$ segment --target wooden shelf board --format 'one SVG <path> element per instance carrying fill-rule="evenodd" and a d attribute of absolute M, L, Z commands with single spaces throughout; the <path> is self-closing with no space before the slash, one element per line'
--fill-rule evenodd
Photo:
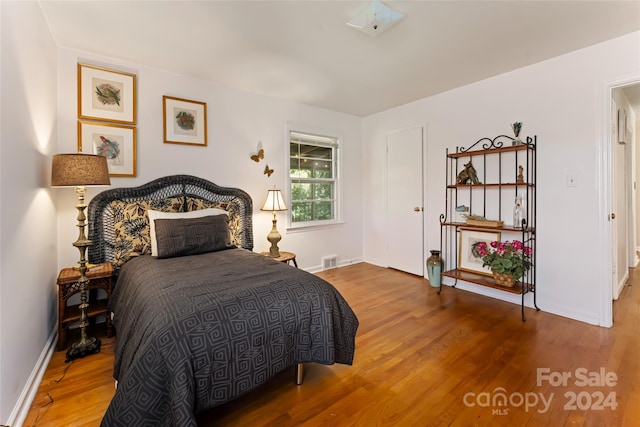
<path fill-rule="evenodd" d="M 511 288 L 497 285 L 492 276 L 481 275 L 481 274 L 454 269 L 441 273 L 442 276 L 448 277 L 492 288 L 516 294 L 522 294 L 522 282 L 517 282 L 515 286 Z M 529 291 L 529 286 L 525 286 L 525 293 Z"/>
<path fill-rule="evenodd" d="M 107 311 L 107 299 L 102 299 L 104 300 L 91 301 L 87 310 L 87 317 L 90 318 L 100 315 L 104 315 Z M 67 306 L 65 309 L 64 318 L 60 320 L 62 323 L 66 323 L 80 320 L 81 315 L 80 310 L 78 305 L 74 305 L 72 306 Z"/>
<path fill-rule="evenodd" d="M 528 150 L 526 148 L 535 149 L 535 145 L 531 145 L 521 144 L 523 145 L 509 146 L 505 146 L 498 148 L 493 148 L 481 150 L 473 150 L 462 152 L 452 153 L 446 154 L 450 158 L 454 158 L 474 156 L 480 156 L 486 154 L 493 154 L 501 152 L 521 151 Z"/>
<path fill-rule="evenodd" d="M 111 263 L 102 263 L 104 264 L 99 264 L 94 267 L 86 272 L 86 277 L 89 279 L 93 279 L 110 278 L 113 274 L 113 267 Z M 58 285 L 73 283 L 77 282 L 80 278 L 80 272 L 74 268 L 65 268 L 60 271 L 57 282 Z"/>
<path fill-rule="evenodd" d="M 530 183 L 517 183 L 488 183 L 482 184 L 484 183 L 474 184 L 453 184 L 447 185 L 447 188 L 471 188 L 478 187 L 476 188 L 491 187 L 504 187 L 525 186 L 534 187 L 534 184 Z"/>
<path fill-rule="evenodd" d="M 486 229 L 506 231 L 513 231 L 520 232 L 523 230 L 520 228 L 507 225 L 503 225 L 502 227 L 497 227 L 476 225 L 472 225 L 465 222 L 444 222 L 440 224 L 443 226 L 451 226 L 467 228 L 476 229 Z M 529 227 L 524 231 L 532 233 L 533 229 Z"/>

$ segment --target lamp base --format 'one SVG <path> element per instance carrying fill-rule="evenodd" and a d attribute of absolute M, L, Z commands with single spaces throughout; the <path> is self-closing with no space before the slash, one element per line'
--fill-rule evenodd
<path fill-rule="evenodd" d="M 269 256 L 275 258 L 281 257 L 277 243 L 281 240 L 281 236 L 276 227 L 277 221 L 275 217 L 275 211 L 274 213 L 274 218 L 272 222 L 272 229 L 268 235 L 267 239 L 271 244 L 269 251 Z"/>
<path fill-rule="evenodd" d="M 270 246 L 269 257 L 275 258 L 279 258 L 281 255 L 277 246 L 276 245 L 274 249 L 273 245 L 271 248 Z"/>
<path fill-rule="evenodd" d="M 92 338 L 87 338 L 83 343 L 82 341 L 74 343 L 67 351 L 66 356 L 65 363 L 76 359 L 84 357 L 91 354 L 96 354 L 100 352 L 101 341 L 99 339 L 91 337 Z"/>

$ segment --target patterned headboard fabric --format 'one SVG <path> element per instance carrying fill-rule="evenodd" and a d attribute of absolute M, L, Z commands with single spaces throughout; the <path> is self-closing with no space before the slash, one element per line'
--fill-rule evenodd
<path fill-rule="evenodd" d="M 147 213 L 148 209 L 170 212 L 183 212 L 211 208 L 223 209 L 229 213 L 229 223 L 232 243 L 239 247 L 249 250 L 253 250 L 252 213 L 252 199 L 246 192 L 235 188 L 221 187 L 204 179 L 188 175 L 174 175 L 157 179 L 138 187 L 112 189 L 102 192 L 93 198 L 88 207 L 89 239 L 93 242 L 88 251 L 89 262 L 94 263 L 112 262 L 116 269 L 133 257 L 150 253 L 150 242 L 149 219 Z"/>

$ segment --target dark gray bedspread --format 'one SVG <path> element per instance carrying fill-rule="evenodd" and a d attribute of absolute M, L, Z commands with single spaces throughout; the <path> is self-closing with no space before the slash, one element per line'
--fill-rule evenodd
<path fill-rule="evenodd" d="M 114 376 L 118 381 L 117 390 L 102 421 L 102 426 L 196 426 L 195 414 L 233 399 L 264 383 L 283 369 L 304 362 L 352 364 L 358 320 L 348 304 L 333 286 L 316 276 L 244 249 L 231 249 L 218 252 L 159 260 L 148 255 L 133 259 L 123 266 L 110 302 L 117 333 Z"/>

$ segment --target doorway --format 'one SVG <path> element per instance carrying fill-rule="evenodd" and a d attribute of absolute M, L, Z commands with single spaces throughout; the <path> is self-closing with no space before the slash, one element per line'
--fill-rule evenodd
<path fill-rule="evenodd" d="M 638 180 L 636 156 L 638 152 L 637 139 L 638 130 L 637 125 L 640 114 L 640 80 L 637 79 L 610 87 L 609 98 L 610 105 L 609 150 L 609 199 L 610 209 L 608 214 L 611 248 L 611 280 L 609 290 L 604 294 L 609 302 L 618 298 L 629 278 L 629 269 L 635 267 L 638 261 L 636 254 L 636 247 L 640 240 L 637 236 L 638 224 L 638 215 L 636 189 Z M 613 305 L 611 305 L 610 312 L 612 320 Z"/>
<path fill-rule="evenodd" d="M 419 126 L 387 132 L 386 181 L 387 219 L 387 263 L 389 267 L 424 277 L 424 235 L 423 226 L 424 222 L 423 193 L 423 139 L 424 131 L 423 127 Z"/>

